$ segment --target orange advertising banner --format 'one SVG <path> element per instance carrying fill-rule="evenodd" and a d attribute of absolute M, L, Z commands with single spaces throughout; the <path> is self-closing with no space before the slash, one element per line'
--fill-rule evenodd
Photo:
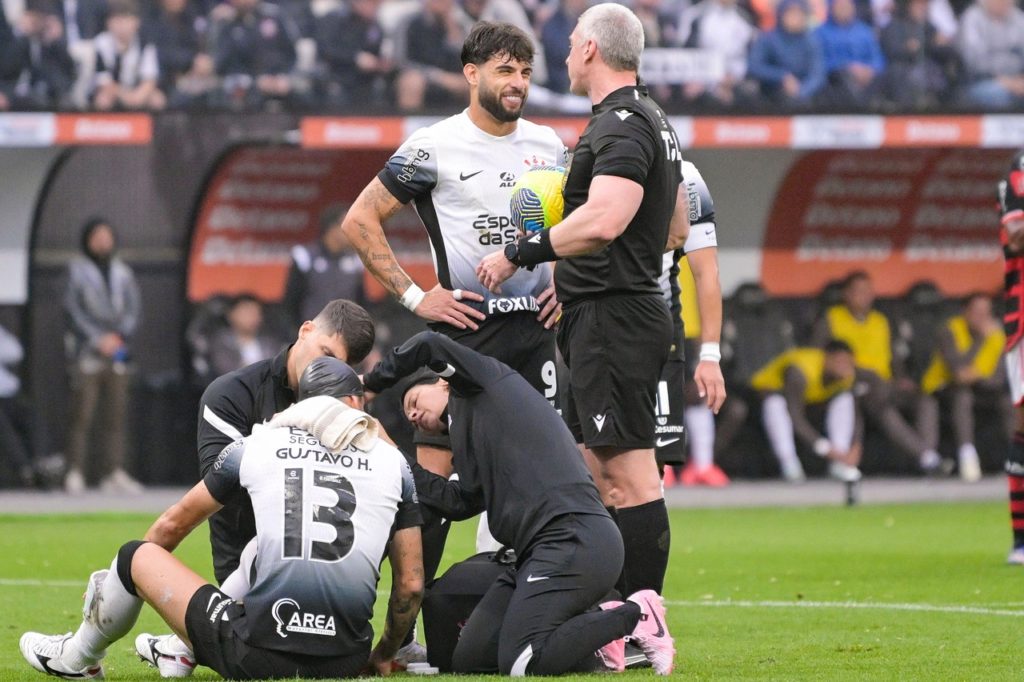
<path fill-rule="evenodd" d="M 365 118 L 349 117 L 340 118 L 330 117 L 307 117 L 302 119 L 300 131 L 303 146 L 310 148 L 384 149 L 398 148 L 404 138 L 404 120 L 396 117 Z"/>
<path fill-rule="evenodd" d="M 901 295 L 916 281 L 933 280 L 947 295 L 962 295 L 972 291 L 994 291 L 1000 286 L 1002 271 L 995 200 L 996 183 L 1007 165 L 1008 150 L 965 149 L 892 149 L 809 152 L 796 160 L 776 191 L 763 242 L 761 279 L 767 291 L 780 296 L 815 295 L 824 285 L 857 269 L 869 272 L 880 295 Z"/>
<path fill-rule="evenodd" d="M 317 241 L 320 215 L 328 206 L 339 205 L 346 209 L 387 160 L 388 154 L 378 151 L 311 150 L 285 146 L 253 146 L 234 149 L 223 158 L 206 187 L 196 216 L 190 252 L 187 292 L 189 300 L 197 302 L 215 295 L 252 294 L 267 302 L 276 302 L 283 296 L 293 245 Z M 426 234 L 415 213 L 407 207 L 388 221 L 388 238 L 403 267 L 425 289 L 436 284 Z M 387 294 L 367 275 L 368 294 L 375 299 Z"/>
<path fill-rule="evenodd" d="M 55 143 L 60 144 L 101 145 L 137 145 L 148 144 L 152 139 L 152 118 L 146 114 L 59 114 L 56 118 Z"/>

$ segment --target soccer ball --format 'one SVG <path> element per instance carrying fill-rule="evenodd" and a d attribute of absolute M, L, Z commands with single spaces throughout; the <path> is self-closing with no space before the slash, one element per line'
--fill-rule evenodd
<path fill-rule="evenodd" d="M 514 185 L 510 204 L 512 224 L 527 233 L 549 228 L 562 220 L 564 207 L 563 192 L 567 176 L 565 168 L 558 166 L 538 166 L 527 171 L 518 178 Z"/>

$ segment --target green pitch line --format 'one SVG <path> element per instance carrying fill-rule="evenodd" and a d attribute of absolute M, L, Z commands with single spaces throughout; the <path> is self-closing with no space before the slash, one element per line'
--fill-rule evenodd
<path fill-rule="evenodd" d="M 794 509 L 680 510 L 672 511 L 672 558 L 665 591 L 670 628 L 677 639 L 679 679 L 724 680 L 856 680 L 1019 679 L 1024 641 L 1024 569 L 1003 564 L 1009 542 L 1008 513 L 1003 502 L 877 506 L 851 509 L 831 507 Z M 22 630 L 62 632 L 76 628 L 85 580 L 91 570 L 109 564 L 120 543 L 142 535 L 153 517 L 142 515 L 81 515 L 36 517 L 0 516 L 0 681 L 45 679 L 24 665 L 16 644 Z M 132 653 L 133 634 L 111 649 L 106 665 L 108 680 L 159 680 L 158 674 L 139 663 Z M 203 575 L 212 575 L 206 533 L 201 528 L 177 552 Z M 475 524 L 459 524 L 451 534 L 446 561 L 471 554 Z M 147 609 L 135 631 L 165 631 L 156 616 Z M 626 675 L 625 679 L 652 679 L 649 670 Z M 211 671 L 199 671 L 197 679 L 216 679 Z M 383 613 L 384 599 L 379 601 L 377 629 Z"/>

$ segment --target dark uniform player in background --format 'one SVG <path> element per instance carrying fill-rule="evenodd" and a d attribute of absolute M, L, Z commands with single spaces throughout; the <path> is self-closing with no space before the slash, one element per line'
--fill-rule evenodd
<path fill-rule="evenodd" d="M 562 223 L 508 245 L 504 253 L 487 256 L 476 269 L 481 282 L 495 292 L 516 269 L 562 258 L 555 271 L 556 290 L 564 308 L 557 341 L 571 373 L 565 416 L 600 489 L 605 505 L 615 510 L 625 543 L 624 594 L 647 587 L 660 593 L 668 560 L 670 529 L 655 457 L 655 391 L 671 345 L 672 322 L 658 283 L 664 253 L 683 245 L 688 224 L 677 137 L 667 118 L 636 79 L 645 36 L 639 19 L 622 5 L 607 3 L 592 7 L 582 14 L 572 36 L 567 64 L 573 93 L 589 95 L 595 111 L 575 150 L 564 193 L 566 217 Z"/>
<path fill-rule="evenodd" d="M 999 183 L 998 190 L 1001 224 L 1000 237 L 1005 257 L 1004 324 L 1006 339 L 1006 363 L 1011 397 L 1017 409 L 1017 424 L 1006 465 L 1009 487 L 1011 525 L 1013 533 L 1013 546 L 1008 558 L 1009 564 L 1024 565 L 1024 344 L 1021 340 L 1024 335 L 1024 149 L 1013 157 L 1008 175 Z"/>
<path fill-rule="evenodd" d="M 205 476 L 226 446 L 250 433 L 253 425 L 265 421 L 295 401 L 295 389 L 302 373 L 313 359 L 323 356 L 331 356 L 356 365 L 371 351 L 374 339 L 373 323 L 366 311 L 351 301 L 336 300 L 329 303 L 314 320 L 301 323 L 296 342 L 273 358 L 253 364 L 218 378 L 204 392 L 199 405 L 198 448 L 200 475 Z M 238 565 L 239 555 L 256 531 L 251 501 L 242 491 L 209 520 L 215 578 L 222 583 Z"/>
<path fill-rule="evenodd" d="M 364 265 L 341 228 L 341 222 L 344 214 L 342 205 L 333 205 L 324 210 L 320 217 L 320 235 L 315 243 L 295 245 L 291 251 L 291 261 L 282 304 L 294 323 L 299 324 L 306 320 L 312 319 L 332 300 L 345 299 L 366 307 L 366 298 L 364 288 Z"/>
<path fill-rule="evenodd" d="M 506 365 L 433 332 L 423 332 L 388 354 L 364 379 L 367 390 L 379 392 L 426 366 L 446 381 L 412 386 L 402 398 L 407 417 L 423 430 L 449 433 L 458 482 L 450 482 L 417 466 L 417 484 L 422 500 L 454 519 L 467 518 L 486 509 L 494 537 L 517 552 L 517 569 L 501 576 L 483 598 L 463 628 L 452 660 L 456 672 L 551 675 L 576 670 L 592 660 L 595 651 L 611 643 L 614 650 L 606 659 L 618 671 L 624 666 L 622 637 L 632 632 L 659 674 L 671 673 L 674 653 L 660 596 L 647 589 L 632 595 L 627 603 L 606 604 L 604 609 L 584 613 L 609 592 L 620 573 L 623 553 L 621 535 L 603 506 L 595 486 L 576 449 L 573 438 L 556 412 L 522 377 Z"/>

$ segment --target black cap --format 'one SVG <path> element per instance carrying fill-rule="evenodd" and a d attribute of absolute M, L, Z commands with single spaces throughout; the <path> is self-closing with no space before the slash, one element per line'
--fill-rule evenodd
<path fill-rule="evenodd" d="M 337 398 L 348 396 L 362 396 L 364 392 L 362 383 L 356 372 L 347 363 L 332 357 L 325 356 L 317 358 L 310 363 L 300 378 L 297 391 L 297 400 L 302 400 L 309 397 L 325 395 Z"/>

